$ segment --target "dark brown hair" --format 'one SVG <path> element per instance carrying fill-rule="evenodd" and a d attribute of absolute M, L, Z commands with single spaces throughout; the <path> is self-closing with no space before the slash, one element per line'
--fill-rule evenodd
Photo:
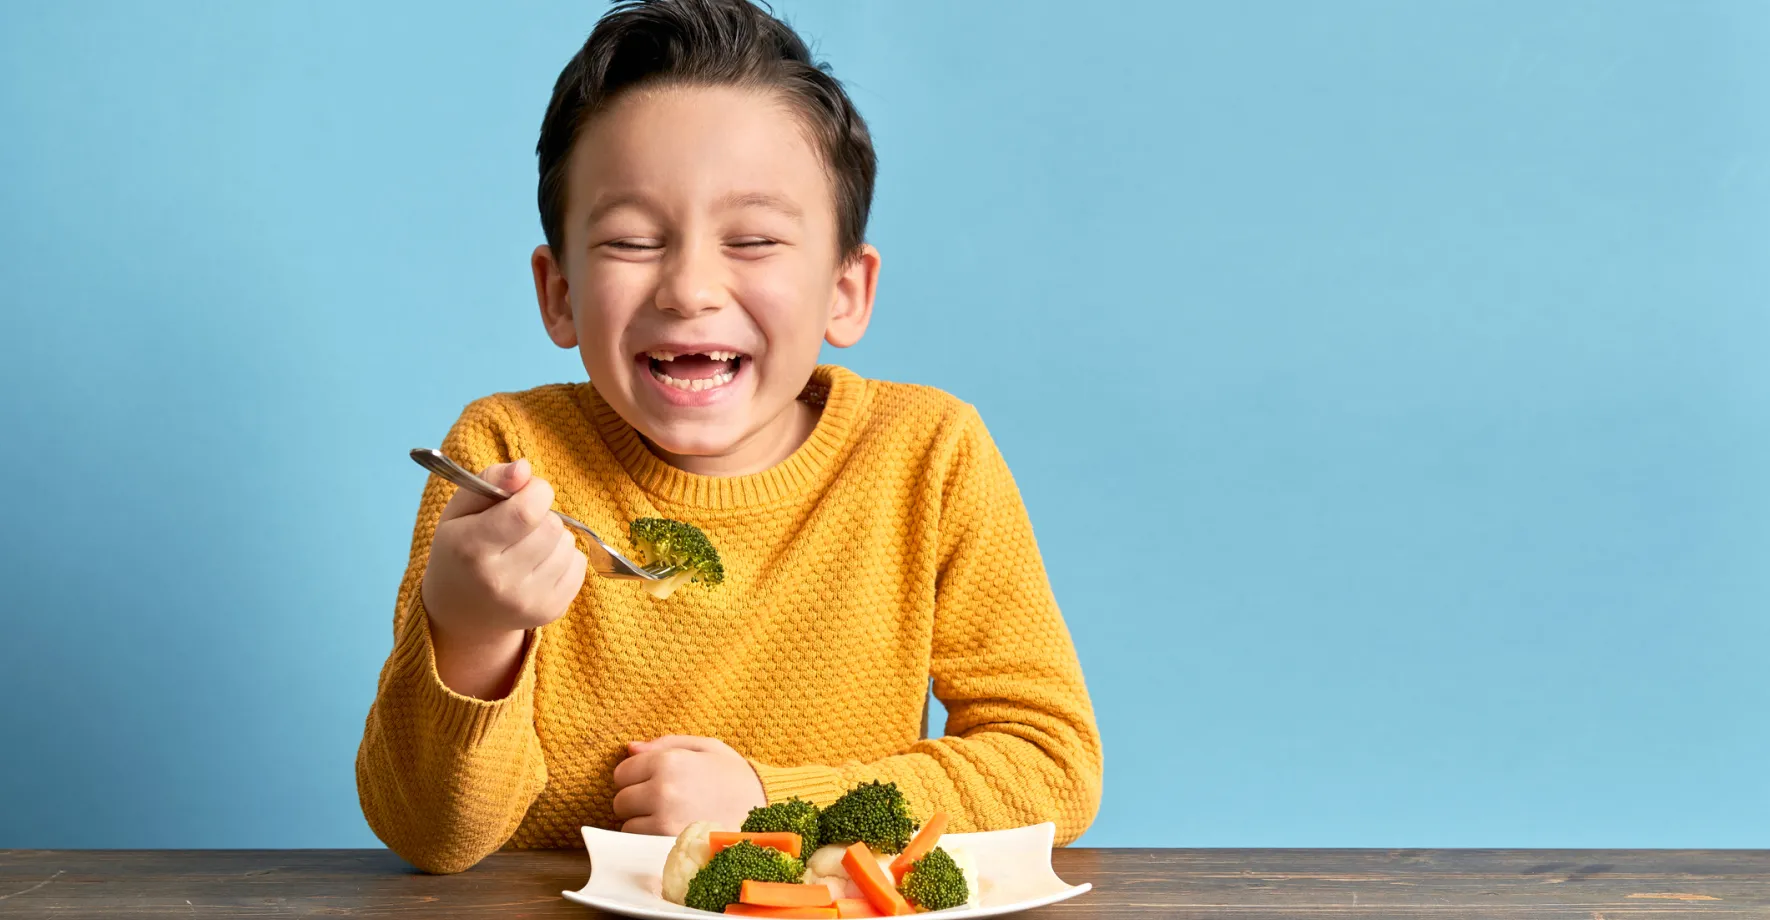
<path fill-rule="evenodd" d="M 585 125 L 622 92 L 640 86 L 682 85 L 750 87 L 778 92 L 800 115 L 826 162 L 834 191 L 839 253 L 851 257 L 863 243 L 876 173 L 876 159 L 867 126 L 826 64 L 815 63 L 805 42 L 787 25 L 749 0 L 626 0 L 604 15 L 558 78 L 543 122 L 537 149 L 539 174 L 538 203 L 548 245 L 558 254 L 563 243 L 569 156 Z"/>

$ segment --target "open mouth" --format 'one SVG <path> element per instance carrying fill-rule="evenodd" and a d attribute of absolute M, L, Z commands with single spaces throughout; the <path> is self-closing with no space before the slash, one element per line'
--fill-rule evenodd
<path fill-rule="evenodd" d="M 688 392 L 698 392 L 719 388 L 732 382 L 749 359 L 747 355 L 731 351 L 714 351 L 699 353 L 677 353 L 653 349 L 644 354 L 653 378 L 668 387 Z"/>

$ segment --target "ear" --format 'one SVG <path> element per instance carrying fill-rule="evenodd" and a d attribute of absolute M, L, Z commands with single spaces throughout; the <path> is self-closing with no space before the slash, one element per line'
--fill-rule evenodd
<path fill-rule="evenodd" d="M 843 264 L 837 277 L 830 317 L 826 327 L 825 340 L 835 347 L 846 348 L 856 344 L 863 336 L 870 321 L 882 258 L 876 248 L 864 243 L 860 249 Z"/>
<path fill-rule="evenodd" d="M 547 245 L 540 245 L 531 255 L 531 265 L 538 303 L 544 325 L 551 340 L 560 348 L 574 348 L 578 343 L 566 277 Z"/>

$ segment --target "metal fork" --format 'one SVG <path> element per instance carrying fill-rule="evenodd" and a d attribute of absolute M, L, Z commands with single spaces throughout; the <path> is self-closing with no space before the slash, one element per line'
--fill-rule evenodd
<path fill-rule="evenodd" d="M 554 514 L 570 527 L 587 536 L 591 551 L 586 554 L 591 567 L 598 575 L 611 578 L 655 581 L 669 577 L 678 571 L 675 566 L 659 564 L 642 566 L 629 559 L 605 542 L 584 524 L 554 509 Z M 439 451 L 427 448 L 416 448 L 409 451 L 413 460 L 441 478 L 493 500 L 507 500 L 513 494 L 488 482 L 464 468 Z"/>

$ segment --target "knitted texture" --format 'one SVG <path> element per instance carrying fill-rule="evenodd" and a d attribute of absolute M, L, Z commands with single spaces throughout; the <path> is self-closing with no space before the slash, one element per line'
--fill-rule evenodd
<path fill-rule="evenodd" d="M 473 470 L 523 457 L 557 489 L 556 507 L 626 549 L 626 522 L 651 515 L 687 521 L 704 529 L 722 555 L 727 576 L 722 586 L 687 585 L 660 602 L 629 582 L 590 576 L 565 616 L 530 636 L 518 682 L 503 700 L 481 701 L 454 693 L 439 680 L 419 589 L 435 524 L 454 487 L 432 476 L 424 490 L 394 617 L 394 647 L 382 671 L 357 761 L 358 790 L 368 824 L 392 850 L 427 872 L 459 872 L 501 847 L 578 847 L 582 825 L 616 829 L 611 774 L 629 741 L 683 733 L 722 739 L 752 762 L 771 802 L 796 795 L 824 805 L 863 780 L 896 781 L 920 819 L 945 810 L 955 833 L 1055 821 L 1059 844 L 1080 836 L 1098 811 L 1103 751 L 1071 637 L 1053 597 L 1024 506 L 1007 466 L 972 406 L 932 388 L 867 380 L 839 367 L 819 366 L 803 398 L 823 408 L 812 435 L 789 459 L 762 473 L 737 477 L 701 477 L 662 463 L 589 384 L 558 384 L 482 398 L 467 407 L 444 441 L 443 451 Z M 944 737 L 921 737 L 929 678 L 949 714 Z"/>

